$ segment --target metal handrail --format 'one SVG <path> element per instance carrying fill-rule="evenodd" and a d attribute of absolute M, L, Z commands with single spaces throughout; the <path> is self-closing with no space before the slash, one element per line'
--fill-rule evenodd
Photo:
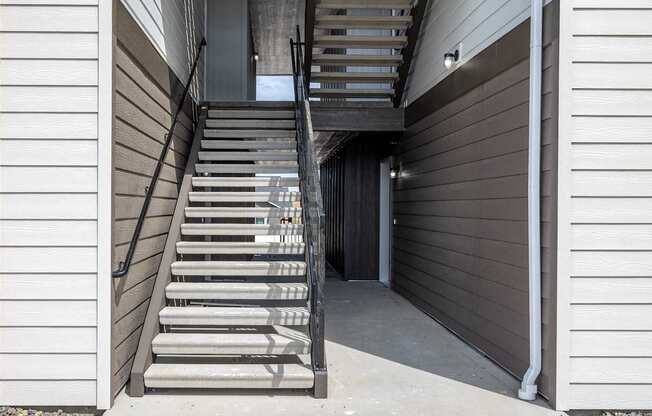
<path fill-rule="evenodd" d="M 174 136 L 173 133 L 180 113 L 187 96 L 203 49 L 206 44 L 205 38 L 202 38 L 194 61 L 180 101 L 175 111 L 170 128 L 165 135 L 165 143 L 162 149 L 149 185 L 146 189 L 146 193 L 139 217 L 124 260 L 119 263 L 119 268 L 111 273 L 113 278 L 120 278 L 126 276 L 129 271 L 132 262 L 136 247 L 153 194 L 169 148 Z"/>
<path fill-rule="evenodd" d="M 290 39 L 295 94 L 297 141 L 302 211 L 302 218 L 304 226 L 304 242 L 306 246 L 305 256 L 308 269 L 310 308 L 311 306 L 310 329 L 312 343 L 311 350 L 312 371 L 326 373 L 326 363 L 324 343 L 324 335 L 323 288 L 325 281 L 324 236 L 325 216 L 319 179 L 319 172 L 313 148 L 313 135 L 304 64 L 300 30 L 297 25 L 297 41 Z"/>

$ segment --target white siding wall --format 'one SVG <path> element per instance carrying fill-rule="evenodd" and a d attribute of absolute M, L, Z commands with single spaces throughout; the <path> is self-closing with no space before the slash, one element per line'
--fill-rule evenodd
<path fill-rule="evenodd" d="M 652 408 L 652 89 L 652 0 L 563 0 L 561 5 L 560 50 L 560 75 L 558 303 L 558 399 L 560 408 L 580 409 L 611 408 Z"/>
<path fill-rule="evenodd" d="M 182 82 L 186 82 L 189 74 L 191 65 L 196 53 L 196 47 L 205 32 L 204 25 L 205 0 L 121 0 L 127 9 L 139 24 L 150 40 Z M 198 65 L 196 80 L 203 80 L 203 65 Z"/>
<path fill-rule="evenodd" d="M 101 107 L 99 81 L 99 24 L 106 7 L 98 7 L 97 0 L 56 1 L 1 0 L 0 8 L 0 403 L 26 405 L 104 405 L 105 392 L 98 391 L 98 372 L 103 372 L 108 360 L 97 334 L 105 332 L 100 305 L 108 299 L 110 292 L 99 294 L 107 299 L 98 300 L 98 289 L 108 286 L 98 283 L 98 225 L 110 220 L 110 211 L 98 204 L 98 181 L 107 170 L 98 169 L 98 154 L 102 154 L 104 142 L 98 141 L 98 114 Z"/>
<path fill-rule="evenodd" d="M 529 17 L 531 4 L 530 0 L 430 0 L 422 25 L 418 43 L 411 66 L 405 97 L 411 103 L 445 78 L 453 71 L 517 26 Z M 459 49 L 461 44 L 461 55 L 458 64 L 449 70 L 444 69 L 443 60 L 444 54 Z M 551 1 L 546 0 L 545 5 Z"/>

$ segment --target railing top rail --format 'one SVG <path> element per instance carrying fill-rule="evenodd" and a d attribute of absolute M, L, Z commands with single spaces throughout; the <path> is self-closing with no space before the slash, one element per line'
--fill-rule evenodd
<path fill-rule="evenodd" d="M 142 206 L 133 235 L 131 239 L 125 259 L 121 261 L 118 269 L 112 272 L 112 278 L 121 278 L 127 275 L 129 271 L 147 212 L 150 203 L 168 150 L 172 141 L 174 134 L 174 130 L 190 89 L 202 51 L 207 42 L 203 37 L 199 44 L 197 52 L 187 81 L 181 98 L 174 113 L 170 127 L 165 135 L 165 143 L 162 149 L 149 185 L 146 189 L 145 199 Z"/>

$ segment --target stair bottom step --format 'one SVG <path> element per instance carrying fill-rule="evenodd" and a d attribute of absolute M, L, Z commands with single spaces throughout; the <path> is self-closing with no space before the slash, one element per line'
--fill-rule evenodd
<path fill-rule="evenodd" d="M 150 366 L 144 375 L 145 386 L 149 388 L 190 388 L 213 389 L 305 389 L 312 388 L 314 383 L 314 374 L 310 367 L 302 364 L 163 364 L 157 363 Z"/>

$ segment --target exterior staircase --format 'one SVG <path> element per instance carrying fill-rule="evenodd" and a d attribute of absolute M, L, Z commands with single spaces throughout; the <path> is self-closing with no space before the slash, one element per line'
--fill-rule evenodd
<path fill-rule="evenodd" d="M 320 71 L 306 74 L 309 82 L 321 84 L 318 88 L 310 88 L 309 97 L 324 100 L 345 101 L 349 99 L 368 101 L 390 101 L 401 94 L 396 88 L 400 75 L 398 69 L 405 61 L 403 51 L 409 44 L 407 32 L 413 25 L 413 0 L 309 0 L 306 5 L 306 56 L 307 72 L 314 66 L 320 67 Z"/>
<path fill-rule="evenodd" d="M 305 207 L 318 205 L 310 186 L 311 159 L 305 147 L 297 143 L 306 129 L 296 127 L 305 120 L 298 118 L 294 103 L 253 103 L 204 105 L 184 176 L 168 239 L 132 370 L 128 392 L 133 396 L 141 396 L 150 389 L 309 389 L 318 397 L 326 397 L 326 369 L 323 348 L 323 316 L 321 312 L 320 280 L 323 276 L 323 262 L 319 260 L 319 234 L 310 233 L 312 221 Z"/>

